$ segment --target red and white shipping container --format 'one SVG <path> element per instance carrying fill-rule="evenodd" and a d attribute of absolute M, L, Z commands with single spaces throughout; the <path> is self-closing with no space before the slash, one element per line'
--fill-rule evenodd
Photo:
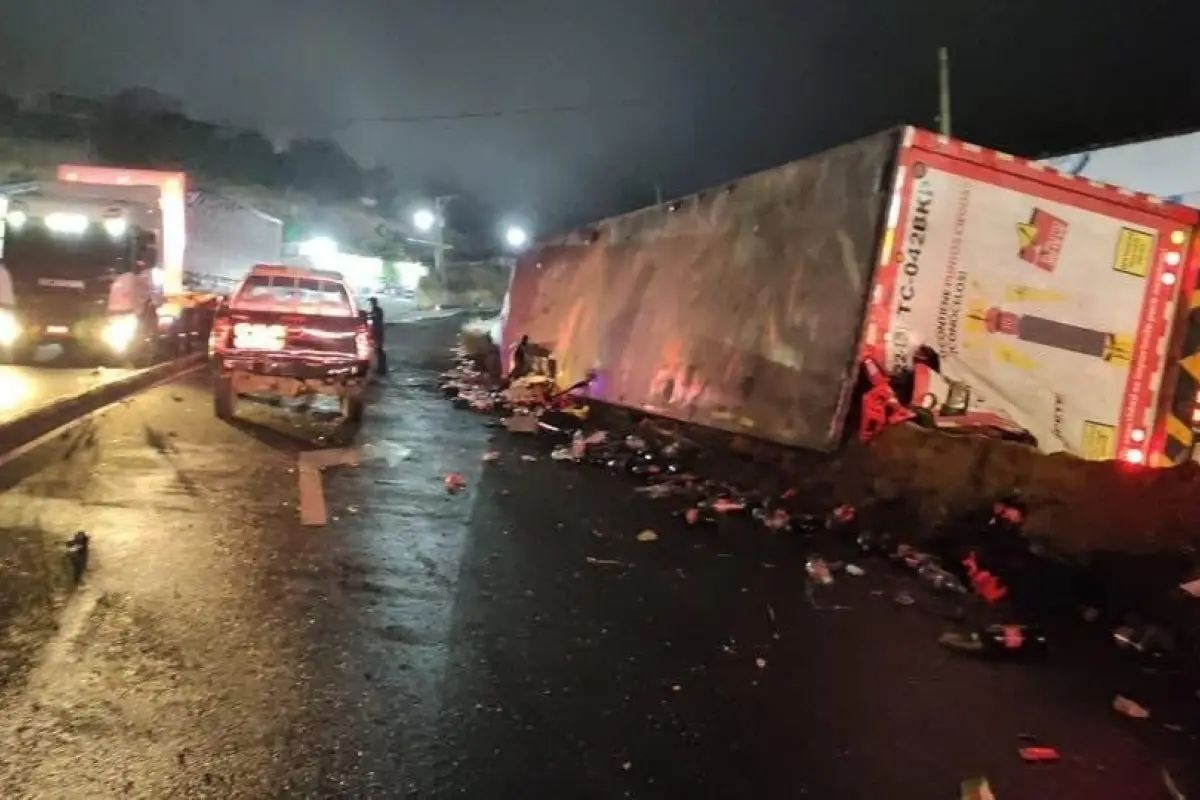
<path fill-rule="evenodd" d="M 890 371 L 906 367 L 920 345 L 937 351 L 945 378 L 969 385 L 973 405 L 1004 417 L 1035 435 L 1041 449 L 1097 460 L 1120 458 L 1136 463 L 1175 464 L 1190 453 L 1197 384 L 1188 359 L 1200 352 L 1200 319 L 1190 312 L 1198 262 L 1194 235 L 1200 216 L 1191 208 L 906 126 L 674 201 L 589 225 L 544 243 L 521 260 L 514 271 L 503 332 L 507 344 L 524 335 L 553 353 L 560 382 L 568 384 L 594 372 L 593 396 L 602 401 L 791 446 L 830 451 L 841 443 L 861 360 L 873 356 Z"/>

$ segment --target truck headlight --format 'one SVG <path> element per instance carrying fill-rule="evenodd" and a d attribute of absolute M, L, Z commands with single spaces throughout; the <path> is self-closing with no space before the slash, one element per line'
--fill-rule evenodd
<path fill-rule="evenodd" d="M 108 320 L 102 333 L 102 340 L 109 348 L 118 353 L 124 353 L 133 341 L 137 333 L 138 325 L 138 317 L 133 313 L 113 317 Z"/>
<path fill-rule="evenodd" d="M 11 346 L 20 336 L 20 326 L 15 316 L 12 311 L 5 309 L 0 309 L 0 346 Z"/>

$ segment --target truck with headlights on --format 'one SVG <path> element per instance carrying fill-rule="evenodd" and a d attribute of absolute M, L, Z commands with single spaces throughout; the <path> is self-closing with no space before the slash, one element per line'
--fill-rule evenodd
<path fill-rule="evenodd" d="M 40 344 L 57 343 L 98 363 L 147 361 L 153 358 L 158 339 L 158 308 L 162 300 L 159 261 L 160 213 L 155 190 L 144 187 L 125 187 L 120 193 L 100 192 L 64 183 L 40 183 L 31 191 L 5 198 L 0 256 L 0 355 L 12 363 L 27 359 Z"/>
<path fill-rule="evenodd" d="M 235 200 L 190 188 L 186 172 L 63 164 L 57 170 L 57 180 L 9 186 L 0 198 L 0 356 L 19 361 L 41 343 L 60 343 L 101 363 L 150 361 L 156 354 L 174 354 L 204 347 L 213 298 L 227 293 L 254 263 L 279 261 L 282 250 L 282 222 Z"/>

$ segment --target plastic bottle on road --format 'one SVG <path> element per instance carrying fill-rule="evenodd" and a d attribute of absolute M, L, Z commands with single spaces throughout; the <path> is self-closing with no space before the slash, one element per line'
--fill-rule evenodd
<path fill-rule="evenodd" d="M 834 583 L 834 578 L 829 564 L 823 558 L 816 556 L 811 556 L 806 563 L 806 572 L 810 580 L 817 585 L 828 585 Z"/>
<path fill-rule="evenodd" d="M 1048 647 L 1048 639 L 1041 630 L 1033 626 L 1021 624 L 996 624 L 986 627 L 982 632 L 982 638 L 989 651 L 1008 654 L 1019 652 L 1026 653 L 1044 652 Z"/>
<path fill-rule="evenodd" d="M 919 566 L 917 571 L 918 577 L 933 589 L 964 594 L 969 592 L 961 581 L 954 575 L 931 561 L 926 561 Z"/>
<path fill-rule="evenodd" d="M 583 460 L 586 455 L 587 449 L 587 443 L 584 435 L 581 430 L 577 430 L 573 433 L 571 448 L 573 458 L 577 461 Z"/>
<path fill-rule="evenodd" d="M 942 645 L 958 651 L 1001 658 L 1021 657 L 1044 654 L 1048 648 L 1048 640 L 1044 633 L 1033 626 L 1018 624 L 994 624 L 977 631 L 967 633 L 951 632 L 944 634 L 939 640 Z"/>

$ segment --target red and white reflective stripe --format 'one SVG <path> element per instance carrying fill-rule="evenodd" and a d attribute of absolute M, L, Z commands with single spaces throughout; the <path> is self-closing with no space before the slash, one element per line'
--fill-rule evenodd
<path fill-rule="evenodd" d="M 899 265 L 893 257 L 897 232 L 907 200 L 907 185 L 909 170 L 905 157 L 913 128 L 907 128 L 903 141 L 904 145 L 896 167 L 871 295 L 869 299 L 864 328 L 860 359 L 874 359 L 886 370 L 892 370 L 895 365 L 891 364 L 888 343 L 891 326 L 891 310 Z"/>
<path fill-rule="evenodd" d="M 1186 226 L 1196 225 L 1197 211 L 1189 207 L 1168 202 L 1157 196 L 1133 191 L 1119 186 L 1060 171 L 1045 163 L 986 148 L 920 129 L 910 128 L 906 130 L 905 144 L 977 163 L 1020 175 L 1109 202 L 1116 202 L 1159 217 L 1165 217 Z"/>

